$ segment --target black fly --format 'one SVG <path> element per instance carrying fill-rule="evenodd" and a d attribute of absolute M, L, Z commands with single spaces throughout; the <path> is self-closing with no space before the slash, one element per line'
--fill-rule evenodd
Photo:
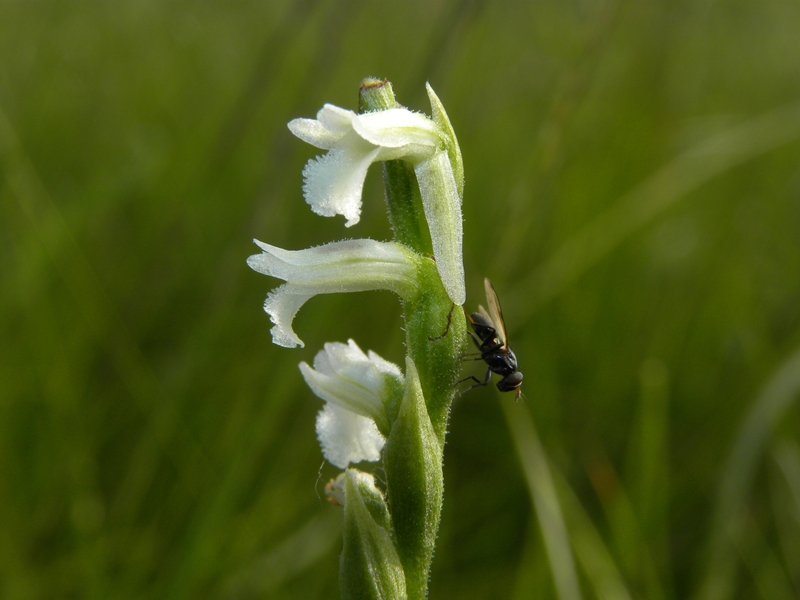
<path fill-rule="evenodd" d="M 476 383 L 466 390 L 467 391 L 475 387 L 488 385 L 493 372 L 503 377 L 497 384 L 498 390 L 502 392 L 516 391 L 516 401 L 521 395 L 520 387 L 524 376 L 517 369 L 517 360 L 515 355 L 508 345 L 504 320 L 497 295 L 489 279 L 485 278 L 484 283 L 489 313 L 480 305 L 477 313 L 469 314 L 465 312 L 475 333 L 470 335 L 479 351 L 480 357 L 474 360 L 484 360 L 489 367 L 483 382 L 473 376 L 463 379 L 459 383 L 472 379 Z"/>

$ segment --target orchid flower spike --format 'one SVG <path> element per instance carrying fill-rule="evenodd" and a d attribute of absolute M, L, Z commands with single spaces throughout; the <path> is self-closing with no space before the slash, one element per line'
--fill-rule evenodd
<path fill-rule="evenodd" d="M 336 342 L 324 344 L 324 349 L 315 356 L 313 368 L 303 361 L 299 366 L 304 378 L 314 394 L 327 402 L 317 417 L 317 434 L 326 460 L 337 467 L 343 468 L 363 460 L 374 461 L 378 460 L 390 427 L 387 411 L 398 404 L 403 395 L 405 383 L 403 375 L 398 366 L 388 361 L 371 351 L 365 354 L 352 339 L 346 344 Z"/>
<path fill-rule="evenodd" d="M 255 240 L 263 252 L 249 257 L 246 263 L 255 271 L 284 280 L 286 283 L 269 293 L 264 304 L 264 310 L 269 314 L 274 325 L 272 329 L 273 343 L 287 348 L 305 345 L 292 329 L 293 318 L 304 303 L 316 294 L 376 290 L 390 290 L 407 299 L 412 297 L 417 288 L 417 273 L 418 261 L 423 259 L 399 243 L 359 239 L 331 243 L 321 246 L 295 251 L 286 250 Z"/>

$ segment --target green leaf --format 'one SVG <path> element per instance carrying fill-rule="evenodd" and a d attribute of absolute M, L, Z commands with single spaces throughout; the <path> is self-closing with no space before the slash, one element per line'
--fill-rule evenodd
<path fill-rule="evenodd" d="M 409 598 L 416 600 L 425 598 L 430 565 L 432 559 L 442 504 L 443 486 L 442 461 L 442 449 L 428 415 L 417 371 L 413 361 L 407 356 L 406 363 L 406 393 L 398 415 L 384 449 L 384 468 L 386 472 L 388 487 L 388 497 L 399 555 L 405 571 Z"/>
<path fill-rule="evenodd" d="M 375 486 L 373 476 L 354 469 L 348 469 L 345 474 L 344 542 L 340 563 L 340 583 L 343 600 L 365 600 L 369 599 L 400 600 L 408 598 L 403 568 L 390 533 L 390 519 L 387 507 L 382 495 Z"/>

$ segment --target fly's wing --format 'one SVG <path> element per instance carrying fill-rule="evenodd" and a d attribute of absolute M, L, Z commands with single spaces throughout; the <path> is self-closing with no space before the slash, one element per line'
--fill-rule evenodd
<path fill-rule="evenodd" d="M 483 317 L 487 319 L 488 322 L 493 324 L 494 323 L 492 318 L 486 310 L 482 305 L 478 305 L 478 311 Z"/>
<path fill-rule="evenodd" d="M 489 279 L 486 277 L 484 281 L 490 320 L 493 323 L 500 341 L 504 347 L 508 348 L 508 343 L 503 315 L 497 295 Z"/>

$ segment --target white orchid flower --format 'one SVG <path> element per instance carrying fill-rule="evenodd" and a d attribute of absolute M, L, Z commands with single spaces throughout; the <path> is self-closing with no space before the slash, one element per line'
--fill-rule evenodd
<path fill-rule="evenodd" d="M 401 244 L 393 242 L 380 242 L 368 239 L 358 239 L 335 242 L 320 246 L 296 251 L 285 250 L 256 240 L 253 240 L 264 252 L 248 257 L 247 264 L 255 271 L 284 280 L 286 283 L 269 293 L 264 304 L 264 309 L 270 316 L 275 326 L 271 330 L 274 344 L 285 347 L 295 347 L 304 345 L 292 328 L 293 318 L 304 303 L 312 297 L 318 294 L 375 290 L 391 290 L 405 299 L 413 297 L 417 287 L 417 267 L 420 257 Z"/>
<path fill-rule="evenodd" d="M 398 366 L 388 361 L 371 351 L 365 354 L 352 339 L 346 343 L 326 343 L 323 350 L 316 355 L 313 368 L 303 361 L 299 366 L 304 378 L 314 394 L 327 402 L 317 417 L 317 434 L 326 460 L 336 466 L 342 468 L 361 461 L 377 461 L 385 441 L 384 434 L 388 435 L 389 421 L 386 411 L 388 405 L 399 402 L 404 390 L 404 378 Z"/>
<path fill-rule="evenodd" d="M 326 103 L 317 114 L 317 119 L 294 119 L 287 124 L 293 134 L 310 144 L 329 152 L 309 161 L 303 171 L 305 199 L 315 213 L 324 216 L 344 215 L 347 228 L 360 221 L 362 188 L 369 166 L 374 162 L 404 158 L 414 163 L 432 156 L 443 144 L 438 126 L 426 116 L 401 108 L 360 114 Z"/>
<path fill-rule="evenodd" d="M 462 255 L 462 220 L 463 166 L 455 135 L 442 105 L 429 84 L 427 88 L 434 119 L 401 107 L 361 114 L 329 104 L 324 105 L 315 119 L 296 118 L 288 123 L 289 129 L 299 138 L 328 152 L 309 161 L 304 169 L 304 197 L 314 212 L 323 216 L 343 215 L 349 228 L 360 220 L 363 186 L 368 168 L 373 162 L 402 159 L 414 165 L 430 233 L 438 270 L 448 294 L 454 303 L 462 306 L 466 296 Z"/>

